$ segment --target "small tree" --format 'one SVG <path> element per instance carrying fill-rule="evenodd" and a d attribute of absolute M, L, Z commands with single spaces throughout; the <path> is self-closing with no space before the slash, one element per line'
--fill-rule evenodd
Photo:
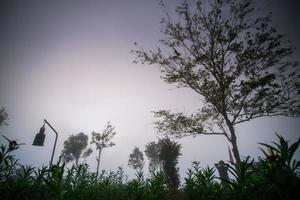
<path fill-rule="evenodd" d="M 112 123 L 108 122 L 102 133 L 100 133 L 92 132 L 92 139 L 91 144 L 95 144 L 98 151 L 98 157 L 96 157 L 97 163 L 97 167 L 96 176 L 98 176 L 99 170 L 100 161 L 101 155 L 103 148 L 106 148 L 111 147 L 115 145 L 115 143 L 111 142 L 111 141 L 116 133 L 115 131 L 115 127 L 110 124 Z"/>
<path fill-rule="evenodd" d="M 133 151 L 129 156 L 128 165 L 134 169 L 137 170 L 142 171 L 142 170 L 144 166 L 144 158 L 143 154 L 139 149 L 138 147 L 135 147 Z"/>
<path fill-rule="evenodd" d="M 282 115 L 287 116 L 299 116 L 300 112 L 300 78 L 299 71 L 296 67 L 297 63 L 292 61 L 292 56 L 294 49 L 282 35 L 277 33 L 275 28 L 270 26 L 271 16 L 260 17 L 251 4 L 251 0 L 212 0 L 205 5 L 201 0 L 196 1 L 184 1 L 176 10 L 179 21 L 172 21 L 168 12 L 166 18 L 162 20 L 163 32 L 167 38 L 161 40 L 163 48 L 147 51 L 142 49 L 134 51 L 137 56 L 136 62 L 156 64 L 160 67 L 163 79 L 170 84 L 176 84 L 179 88 L 186 87 L 191 89 L 200 96 L 203 103 L 202 107 L 195 114 L 173 113 L 167 110 L 155 111 L 155 116 L 161 118 L 156 124 L 159 131 L 168 133 L 178 138 L 191 135 L 220 135 L 225 136 L 232 146 L 232 150 L 237 163 L 241 162 L 235 129 L 236 125 L 261 117 Z"/>
<path fill-rule="evenodd" d="M 158 146 L 159 144 L 160 148 L 159 158 L 162 163 L 164 172 L 165 172 L 166 176 L 167 186 L 168 184 L 169 189 L 177 189 L 180 183 L 178 170 L 179 171 L 178 167 L 176 167 L 178 163 L 178 157 L 182 154 L 180 153 L 181 147 L 181 145 L 174 141 L 171 141 L 169 138 L 159 139 Z"/>
<path fill-rule="evenodd" d="M 150 141 L 145 147 L 145 155 L 148 157 L 149 161 L 149 171 L 152 175 L 153 174 L 157 171 L 161 170 L 161 163 L 159 158 L 160 148 L 159 144 L 153 141 Z"/>
<path fill-rule="evenodd" d="M 178 158 L 181 154 L 180 152 L 181 148 L 181 145 L 174 141 L 171 141 L 170 138 L 164 138 L 159 140 L 157 143 L 153 141 L 154 142 L 147 143 L 145 152 L 150 161 L 149 166 L 149 171 L 153 174 L 158 170 L 163 170 L 166 176 L 166 183 L 169 189 L 174 189 L 178 188 L 180 182 L 179 180 L 179 176 L 178 169 L 176 166 L 178 162 Z"/>
<path fill-rule="evenodd" d="M 79 159 L 82 158 L 86 158 L 92 153 L 92 149 L 91 148 L 87 148 L 88 144 L 88 136 L 81 132 L 76 135 L 72 135 L 68 137 L 68 138 L 64 143 L 64 148 L 61 153 L 61 157 L 64 161 L 68 163 L 69 162 L 75 161 L 75 164 L 78 165 Z"/>

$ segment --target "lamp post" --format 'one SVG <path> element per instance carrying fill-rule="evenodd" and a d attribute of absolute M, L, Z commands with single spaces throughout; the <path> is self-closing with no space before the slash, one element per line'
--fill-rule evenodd
<path fill-rule="evenodd" d="M 45 124 L 47 124 L 53 131 L 56 135 L 53 149 L 50 163 L 50 166 L 52 166 L 52 163 L 53 159 L 56 146 L 58 134 L 57 132 L 46 119 L 44 119 L 44 123 L 42 127 L 40 129 L 39 133 L 37 133 L 35 137 L 32 145 L 39 146 L 44 146 L 45 136 L 44 131 L 45 133 Z"/>

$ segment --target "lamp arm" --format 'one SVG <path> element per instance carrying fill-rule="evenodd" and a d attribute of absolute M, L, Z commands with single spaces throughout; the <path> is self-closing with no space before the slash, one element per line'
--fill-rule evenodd
<path fill-rule="evenodd" d="M 53 149 L 50 163 L 50 168 L 52 165 L 52 163 L 53 159 L 56 146 L 58 135 L 58 133 L 45 118 L 44 121 L 53 131 L 56 135 Z"/>

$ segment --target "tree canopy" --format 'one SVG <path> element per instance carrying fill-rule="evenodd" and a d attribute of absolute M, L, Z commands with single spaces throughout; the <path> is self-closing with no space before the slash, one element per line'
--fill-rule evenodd
<path fill-rule="evenodd" d="M 158 65 L 161 71 L 161 76 L 166 83 L 175 84 L 179 88 L 185 87 L 190 89 L 201 96 L 202 106 L 194 114 L 186 113 L 174 113 L 169 110 L 162 110 L 154 112 L 159 119 L 156 124 L 159 131 L 179 138 L 185 136 L 202 134 L 207 135 L 224 135 L 232 145 L 232 149 L 236 162 L 240 161 L 235 130 L 236 125 L 256 118 L 280 115 L 298 117 L 300 112 L 300 88 L 299 70 L 297 66 L 297 62 L 293 61 L 293 55 L 294 49 L 290 42 L 271 25 L 271 15 L 259 15 L 249 0 L 213 0 L 204 4 L 202 0 L 197 1 L 184 1 L 176 8 L 177 20 L 173 20 L 167 12 L 162 22 L 162 27 L 165 37 L 160 42 L 161 46 L 153 50 L 145 50 L 141 48 L 132 52 L 137 55 L 136 62 Z"/>
<path fill-rule="evenodd" d="M 144 158 L 143 153 L 138 149 L 140 148 L 136 147 L 132 150 L 134 151 L 129 155 L 128 165 L 134 169 L 137 170 L 137 169 L 141 171 L 143 169 L 144 165 Z"/>
<path fill-rule="evenodd" d="M 160 139 L 158 143 L 161 148 L 160 149 L 159 159 L 162 161 L 163 169 L 166 175 L 167 183 L 168 187 L 171 189 L 177 189 L 180 183 L 179 176 L 179 170 L 177 166 L 178 162 L 178 159 L 181 154 L 181 145 L 176 142 L 171 140 L 168 138 L 162 138 L 164 139 Z"/>
<path fill-rule="evenodd" d="M 149 161 L 149 171 L 152 175 L 153 174 L 158 171 L 161 170 L 161 163 L 159 157 L 160 152 L 160 148 L 159 144 L 154 141 L 152 141 L 147 144 L 146 143 L 145 150 L 145 155 L 148 157 Z"/>
<path fill-rule="evenodd" d="M 174 189 L 178 188 L 180 182 L 179 180 L 179 176 L 178 169 L 176 166 L 178 163 L 178 159 L 181 154 L 180 152 L 181 148 L 181 145 L 167 137 L 162 139 L 161 139 L 157 142 L 152 141 L 146 145 L 146 149 L 145 151 L 146 155 L 149 159 L 149 169 L 150 173 L 154 174 L 158 171 L 163 170 L 163 171 L 166 176 L 166 182 L 167 186 L 171 189 Z"/>
<path fill-rule="evenodd" d="M 92 133 L 92 139 L 91 144 L 95 144 L 98 151 L 98 155 L 96 159 L 97 161 L 97 168 L 96 175 L 98 176 L 99 171 L 100 159 L 103 148 L 106 148 L 111 147 L 115 145 L 116 144 L 111 141 L 112 140 L 116 133 L 115 128 L 109 121 L 102 132 L 103 133 L 98 133 L 94 131 Z"/>
<path fill-rule="evenodd" d="M 92 152 L 92 150 L 91 148 L 87 148 L 88 144 L 88 136 L 81 132 L 82 133 L 77 133 L 79 134 L 69 136 L 67 140 L 64 143 L 64 148 L 61 153 L 61 156 L 64 161 L 68 163 L 69 162 L 75 161 L 75 164 L 78 165 L 78 162 L 80 158 L 85 158 L 89 156 Z"/>

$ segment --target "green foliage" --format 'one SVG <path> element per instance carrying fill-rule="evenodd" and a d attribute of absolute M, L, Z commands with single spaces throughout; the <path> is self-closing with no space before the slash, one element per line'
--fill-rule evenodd
<path fill-rule="evenodd" d="M 189 169 L 187 174 L 187 178 L 185 178 L 184 191 L 186 195 L 187 199 L 208 200 L 214 200 L 221 199 L 221 185 L 215 181 L 214 169 L 209 167 L 205 168 L 201 168 L 199 162 L 193 162 L 192 165 L 192 169 Z"/>
<path fill-rule="evenodd" d="M 279 140 L 279 143 L 273 142 L 274 146 L 263 143 L 259 143 L 262 145 L 268 148 L 269 153 L 266 153 L 266 151 L 262 149 L 262 151 L 268 160 L 272 163 L 278 165 L 282 168 L 286 168 L 292 172 L 298 174 L 299 176 L 300 170 L 300 161 L 293 160 L 294 155 L 299 146 L 300 142 L 300 138 L 299 137 L 298 141 L 289 146 L 288 141 L 287 141 L 281 136 L 277 134 L 276 135 Z"/>
<path fill-rule="evenodd" d="M 133 180 L 129 182 L 128 187 L 128 195 L 129 199 L 145 199 L 146 193 L 146 181 L 144 175 L 142 171 L 137 171 L 136 174 L 136 179 Z"/>
<path fill-rule="evenodd" d="M 261 159 L 257 166 L 259 170 L 260 174 L 263 178 L 263 186 L 265 190 L 270 191 L 265 196 L 270 196 L 279 199 L 285 199 L 300 198 L 300 190 L 299 192 L 300 184 L 299 174 L 300 168 L 300 161 L 293 159 L 295 153 L 299 146 L 300 142 L 300 137 L 297 142 L 296 142 L 289 146 L 289 142 L 279 135 L 277 133 L 276 135 L 279 141 L 280 142 L 273 142 L 271 146 L 271 144 L 259 143 L 267 148 L 268 153 L 262 149 L 262 151 L 265 155 L 265 159 Z"/>
<path fill-rule="evenodd" d="M 262 200 L 283 200 L 287 199 L 292 200 L 300 199 L 300 182 L 298 161 L 293 157 L 299 145 L 299 140 L 291 145 L 281 136 L 277 135 L 279 142 L 275 142 L 271 144 L 261 144 L 265 147 L 271 149 L 268 154 L 266 150 L 263 150 L 265 157 L 256 161 L 249 157 L 242 159 L 239 164 L 226 164 L 230 174 L 229 179 L 221 180 L 215 174 L 215 169 L 210 167 L 202 168 L 198 162 L 193 162 L 184 180 L 182 187 L 176 190 L 168 186 L 166 173 L 162 171 L 153 173 L 148 179 L 142 171 L 137 171 L 134 179 L 128 180 L 122 168 L 118 168 L 117 172 L 109 172 L 103 171 L 97 176 L 89 171 L 89 166 L 85 164 L 73 165 L 67 169 L 64 162 L 59 161 L 49 168 L 48 166 L 38 169 L 28 166 L 21 166 L 17 161 L 10 150 L 4 146 L 1 147 L 0 156 L 0 188 L 1 200 L 9 200 L 14 199 L 19 200 L 38 200 L 42 199 L 47 200 L 67 199 L 74 200 L 83 200 L 87 199 L 96 200 L 131 200 L 137 199 L 154 200 L 158 199 L 163 200 L 175 199 L 204 200 L 245 200 L 249 199 Z"/>
<path fill-rule="evenodd" d="M 153 173 L 151 178 L 148 179 L 149 198 L 150 199 L 166 199 L 166 196 L 168 192 L 167 184 L 166 186 L 165 182 L 166 184 L 166 179 L 165 174 L 161 171 L 159 172 Z"/>
<path fill-rule="evenodd" d="M 9 148 L 3 145 L 1 145 L 0 150 L 0 180 L 4 180 L 10 175 L 11 175 L 16 168 L 17 164 L 17 161 L 14 156 L 10 154 L 11 150 L 10 152 Z"/>
<path fill-rule="evenodd" d="M 64 148 L 61 153 L 61 156 L 64 161 L 67 162 L 75 161 L 75 164 L 78 165 L 78 162 L 81 157 L 85 158 L 89 156 L 92 152 L 92 150 L 91 148 L 87 148 L 88 144 L 88 136 L 83 133 L 79 133 L 76 135 L 71 135 L 64 143 Z"/>
<path fill-rule="evenodd" d="M 230 173 L 233 177 L 232 179 L 228 180 L 221 180 L 225 182 L 226 182 L 230 185 L 231 189 L 228 195 L 231 194 L 235 194 L 234 198 L 239 199 L 255 199 L 257 194 L 253 192 L 255 192 L 258 188 L 256 187 L 260 184 L 255 180 L 258 178 L 254 173 L 255 173 L 254 164 L 254 160 L 252 160 L 248 156 L 247 158 L 243 160 L 238 164 L 233 165 L 228 165 L 228 168 Z"/>

